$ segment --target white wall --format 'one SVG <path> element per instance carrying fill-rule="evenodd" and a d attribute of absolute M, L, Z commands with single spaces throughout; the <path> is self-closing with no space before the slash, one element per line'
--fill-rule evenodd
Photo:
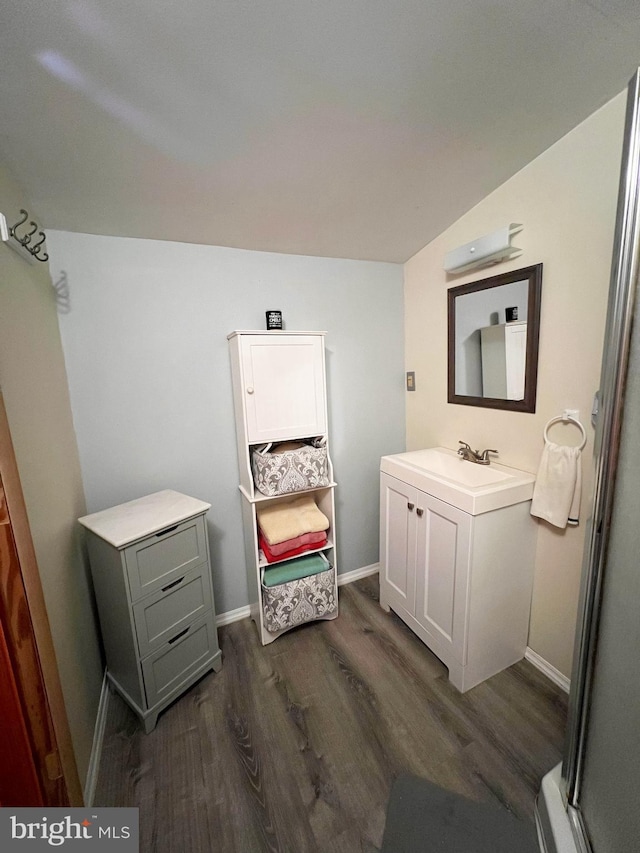
<path fill-rule="evenodd" d="M 94 511 L 168 487 L 213 503 L 208 517 L 217 611 L 224 612 L 246 605 L 247 599 L 227 333 L 236 329 L 265 329 L 265 310 L 282 309 L 286 329 L 326 330 L 330 430 L 335 474 L 339 486 L 336 493 L 339 571 L 346 572 L 378 562 L 378 472 L 380 455 L 404 450 L 403 281 L 400 265 L 282 255 L 188 244 L 51 232 L 48 242 L 55 277 L 67 272 L 71 308 L 60 322 L 88 511 Z"/>
<path fill-rule="evenodd" d="M 55 294 L 46 262 L 30 265 L 2 243 L 0 247 L 0 378 L 45 599 L 79 775 L 83 783 L 87 773 L 102 679 L 102 667 L 90 580 L 82 558 L 77 518 L 85 512 L 77 444 L 73 429 L 66 374 L 57 319 Z M 19 220 L 21 207 L 34 212 L 11 174 L 0 165 L 0 209 L 12 224 Z"/>
<path fill-rule="evenodd" d="M 593 394 L 598 386 L 610 271 L 626 99 L 624 92 L 597 112 L 481 202 L 405 264 L 405 325 L 407 370 L 416 370 L 416 392 L 407 396 L 407 445 L 409 449 L 433 445 L 455 447 L 461 438 L 475 447 L 498 447 L 501 462 L 536 472 L 543 445 L 542 433 L 547 420 L 568 408 L 579 409 L 590 439 L 583 455 L 584 484 L 581 526 L 562 531 L 539 521 L 535 581 L 529 644 L 542 657 L 566 675 L 570 675 L 584 535 L 584 517 L 589 505 L 593 435 L 589 420 Z M 524 229 L 513 241 L 524 250 L 520 257 L 495 267 L 497 273 L 544 262 L 543 276 L 537 410 L 535 415 L 447 404 L 447 288 L 487 277 L 486 269 L 448 279 L 441 266 L 446 252 L 511 222 L 524 223 Z M 572 426 L 554 428 L 552 440 L 568 443 L 578 439 Z"/>

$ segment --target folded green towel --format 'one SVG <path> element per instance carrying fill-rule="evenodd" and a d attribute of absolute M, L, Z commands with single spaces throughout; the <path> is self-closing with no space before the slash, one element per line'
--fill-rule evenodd
<path fill-rule="evenodd" d="M 302 578 L 328 570 L 330 567 L 326 559 L 319 554 L 314 554 L 290 560 L 284 563 L 264 569 L 263 583 L 265 587 L 270 587 Z"/>

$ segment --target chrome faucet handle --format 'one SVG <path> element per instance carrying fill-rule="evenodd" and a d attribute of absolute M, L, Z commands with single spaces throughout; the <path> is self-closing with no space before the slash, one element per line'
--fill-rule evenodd
<path fill-rule="evenodd" d="M 468 443 L 461 441 L 459 441 L 460 446 L 457 451 L 457 455 L 461 456 L 462 459 L 468 461 L 477 461 L 477 456 L 472 449 Z"/>

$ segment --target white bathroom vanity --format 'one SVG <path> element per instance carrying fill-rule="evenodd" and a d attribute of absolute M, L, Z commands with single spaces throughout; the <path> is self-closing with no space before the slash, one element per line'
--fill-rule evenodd
<path fill-rule="evenodd" d="M 529 473 L 493 463 L 489 467 L 462 460 L 454 451 L 442 447 L 386 456 L 381 459 L 380 604 L 386 610 L 392 609 L 447 666 L 451 682 L 463 693 L 524 657 L 527 645 L 537 529 L 529 513 L 535 477 Z"/>

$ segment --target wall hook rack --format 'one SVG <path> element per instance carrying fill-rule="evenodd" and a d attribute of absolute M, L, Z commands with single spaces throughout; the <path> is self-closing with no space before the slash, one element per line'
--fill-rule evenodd
<path fill-rule="evenodd" d="M 0 212 L 0 234 L 2 241 L 15 251 L 24 259 L 31 263 L 35 260 L 46 262 L 49 258 L 48 253 L 42 249 L 46 239 L 45 231 L 39 229 L 37 222 L 29 219 L 28 211 L 20 209 L 21 218 L 10 227 L 7 222 L 6 217 Z M 34 239 L 36 234 L 39 239 Z"/>

